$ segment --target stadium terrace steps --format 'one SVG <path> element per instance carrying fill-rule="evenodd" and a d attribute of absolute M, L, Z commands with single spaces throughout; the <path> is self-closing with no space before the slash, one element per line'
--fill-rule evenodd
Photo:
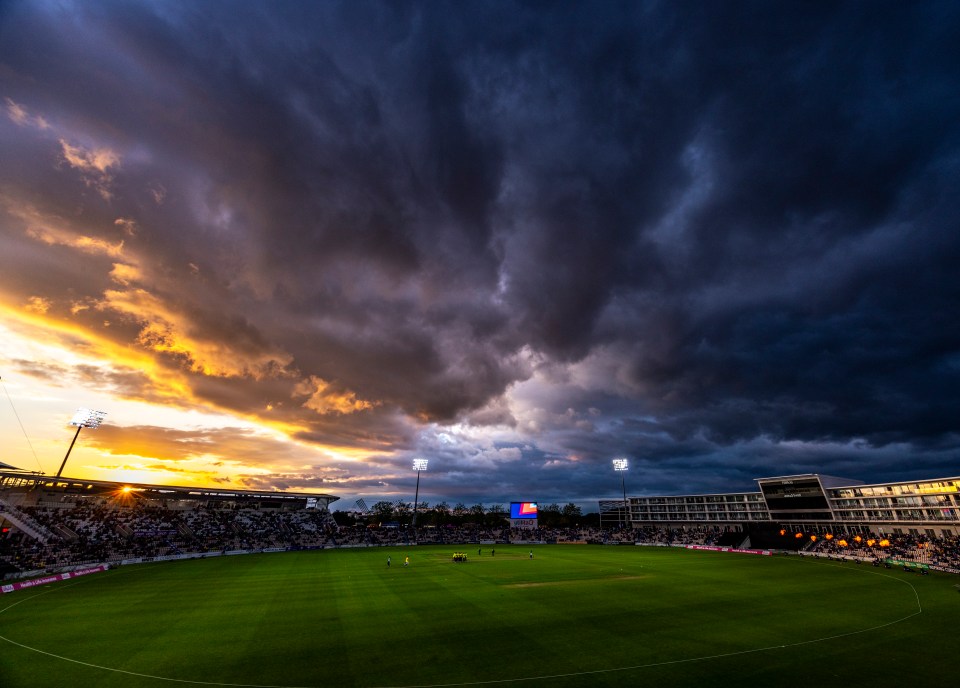
<path fill-rule="evenodd" d="M 65 525 L 59 524 L 54 524 L 52 529 L 56 535 L 69 542 L 74 542 L 79 539 L 79 535 Z"/>
<path fill-rule="evenodd" d="M 0 499 L 0 511 L 6 519 L 25 534 L 41 543 L 46 544 L 52 539 L 56 537 L 53 533 L 34 519 L 19 509 L 3 499 Z"/>

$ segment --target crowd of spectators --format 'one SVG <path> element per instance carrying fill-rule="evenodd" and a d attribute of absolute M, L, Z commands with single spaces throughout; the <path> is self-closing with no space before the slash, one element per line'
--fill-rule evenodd
<path fill-rule="evenodd" d="M 51 572 L 77 566 L 218 552 L 421 544 L 580 543 L 584 544 L 711 545 L 735 545 L 745 536 L 729 529 L 714 527 L 680 528 L 651 527 L 633 528 L 494 528 L 475 525 L 410 528 L 372 525 L 338 526 L 328 511 L 316 509 L 262 509 L 255 505 L 208 503 L 188 508 L 145 500 L 122 504 L 106 498 L 88 498 L 69 505 L 23 506 L 17 512 L 50 536 L 45 543 L 14 528 L 0 540 L 0 576 L 39 571 Z M 891 556 L 960 570 L 960 538 L 905 536 L 861 536 L 860 540 L 839 537 L 818 539 L 808 551 L 827 555 L 844 554 L 866 559 Z"/>
<path fill-rule="evenodd" d="M 187 509 L 169 508 L 163 503 L 144 501 L 121 504 L 107 498 L 88 498 L 69 505 L 22 507 L 17 511 L 52 536 L 46 543 L 15 530 L 0 540 L 0 560 L 9 572 L 54 571 L 76 566 L 219 552 L 418 544 L 546 543 L 627 544 L 713 543 L 721 531 L 714 529 L 679 530 L 615 528 L 496 528 L 474 525 L 411 528 L 364 525 L 338 527 L 328 510 L 282 510 L 212 503 Z"/>
<path fill-rule="evenodd" d="M 859 534 L 845 535 L 832 534 L 828 537 L 818 537 L 805 551 L 809 553 L 833 556 L 854 557 L 861 560 L 882 561 L 888 559 L 894 559 L 921 563 L 960 571 L 960 537 L 939 537 L 916 534 L 897 534 L 893 535 L 871 533 Z"/>
<path fill-rule="evenodd" d="M 327 511 L 309 510 L 286 511 L 218 508 L 214 505 L 185 510 L 167 508 L 159 504 L 137 502 L 130 506 L 118 507 L 109 500 L 90 499 L 79 502 L 70 508 L 33 506 L 22 507 L 19 511 L 54 535 L 46 544 L 17 531 L 0 540 L 0 560 L 21 571 L 49 570 L 78 565 L 192 553 L 316 547 L 336 544 L 336 525 Z"/>

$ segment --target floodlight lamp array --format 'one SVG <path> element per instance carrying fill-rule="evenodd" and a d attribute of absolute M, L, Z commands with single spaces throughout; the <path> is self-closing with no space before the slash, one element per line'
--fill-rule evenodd
<path fill-rule="evenodd" d="M 428 466 L 428 460 L 426 459 L 419 458 L 413 460 L 412 468 L 416 471 L 426 471 Z"/>
<path fill-rule="evenodd" d="M 614 471 L 624 471 L 628 470 L 628 459 L 622 458 L 618 459 L 614 459 L 612 460 Z"/>
<path fill-rule="evenodd" d="M 69 424 L 76 427 L 96 429 L 100 426 L 106 414 L 106 412 L 80 408 L 76 412 Z"/>

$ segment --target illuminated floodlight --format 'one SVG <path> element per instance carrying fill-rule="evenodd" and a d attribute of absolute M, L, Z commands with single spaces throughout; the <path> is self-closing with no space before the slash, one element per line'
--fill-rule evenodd
<path fill-rule="evenodd" d="M 82 429 L 85 428 L 95 429 L 99 427 L 107 414 L 106 412 L 80 408 L 76 412 L 69 424 L 77 428 L 76 432 L 58 471 L 56 477 L 60 477 L 74 445 Z"/>
<path fill-rule="evenodd" d="M 623 500 L 621 513 L 628 522 L 629 520 L 629 505 L 626 497 L 625 484 L 625 472 L 627 472 L 629 464 L 628 459 L 624 458 L 616 458 L 612 460 L 613 467 L 615 471 L 621 473 L 621 479 L 623 495 Z M 624 524 L 624 521 L 621 521 L 621 528 Z"/>
<path fill-rule="evenodd" d="M 100 426 L 106 414 L 106 412 L 80 408 L 76 412 L 69 425 L 78 427 L 95 429 Z"/>
<path fill-rule="evenodd" d="M 427 470 L 428 460 L 423 458 L 415 458 L 412 463 L 412 467 L 417 473 L 417 477 L 414 504 L 414 509 L 412 521 L 412 526 L 414 533 L 414 541 L 417 541 L 416 523 L 419 506 L 418 500 L 419 492 L 420 473 Z"/>

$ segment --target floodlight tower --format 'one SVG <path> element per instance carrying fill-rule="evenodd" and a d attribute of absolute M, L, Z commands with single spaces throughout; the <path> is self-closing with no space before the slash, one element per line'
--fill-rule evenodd
<path fill-rule="evenodd" d="M 55 477 L 60 477 L 75 443 L 79 435 L 81 429 L 85 427 L 95 429 L 99 427 L 102 422 L 106 412 L 80 408 L 77 411 L 69 424 L 78 427 L 72 441 Z"/>
<path fill-rule="evenodd" d="M 416 522 L 419 504 L 418 501 L 420 474 L 421 471 L 427 471 L 428 459 L 418 458 L 413 460 L 412 468 L 417 472 L 417 478 L 414 505 L 414 509 L 412 521 L 415 543 L 417 540 Z"/>
<path fill-rule="evenodd" d="M 625 473 L 627 472 L 629 464 L 628 459 L 624 458 L 618 458 L 612 460 L 614 470 L 620 473 L 621 477 L 623 494 L 623 509 L 622 513 L 625 520 L 629 518 L 629 513 L 625 489 Z M 621 522 L 621 527 L 623 526 L 623 522 Z"/>

